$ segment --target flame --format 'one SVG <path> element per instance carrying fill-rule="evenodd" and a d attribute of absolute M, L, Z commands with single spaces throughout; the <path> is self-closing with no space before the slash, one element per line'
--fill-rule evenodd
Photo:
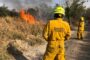
<path fill-rule="evenodd" d="M 31 24 L 35 24 L 36 20 L 31 14 L 27 13 L 24 13 L 26 12 L 22 9 L 20 12 L 20 17 L 27 22 Z"/>

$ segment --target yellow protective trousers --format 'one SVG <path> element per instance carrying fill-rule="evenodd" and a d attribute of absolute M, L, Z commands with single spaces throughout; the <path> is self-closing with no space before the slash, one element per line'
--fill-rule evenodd
<path fill-rule="evenodd" d="M 65 60 L 65 56 L 63 55 L 65 55 L 64 51 L 65 52 L 63 40 L 62 42 L 56 41 L 50 41 L 47 46 L 47 48 L 45 54 L 43 58 L 43 60 Z"/>
<path fill-rule="evenodd" d="M 83 40 L 83 37 L 84 33 L 83 35 L 84 31 L 78 31 L 77 34 L 77 38 L 81 40 L 82 38 Z"/>

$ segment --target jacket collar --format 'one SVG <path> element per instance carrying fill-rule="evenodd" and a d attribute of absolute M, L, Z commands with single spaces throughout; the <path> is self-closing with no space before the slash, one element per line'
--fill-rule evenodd
<path fill-rule="evenodd" d="M 57 18 L 57 20 L 62 21 L 62 18 Z"/>

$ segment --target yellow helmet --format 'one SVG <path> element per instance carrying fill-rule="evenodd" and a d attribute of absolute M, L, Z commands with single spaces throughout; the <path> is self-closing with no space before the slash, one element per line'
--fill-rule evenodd
<path fill-rule="evenodd" d="M 80 21 L 84 21 L 84 17 L 79 18 L 82 20 Z"/>
<path fill-rule="evenodd" d="M 54 13 L 59 13 L 65 15 L 65 11 L 63 7 L 59 6 L 57 6 L 54 11 Z"/>

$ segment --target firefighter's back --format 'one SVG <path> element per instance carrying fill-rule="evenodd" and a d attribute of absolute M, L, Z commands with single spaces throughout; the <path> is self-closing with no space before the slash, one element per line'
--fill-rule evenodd
<path fill-rule="evenodd" d="M 64 40 L 64 38 L 66 34 L 68 26 L 68 23 L 62 20 L 62 19 L 59 19 L 55 20 L 51 20 L 50 23 L 51 34 L 50 38 L 51 36 L 51 40 Z"/>

